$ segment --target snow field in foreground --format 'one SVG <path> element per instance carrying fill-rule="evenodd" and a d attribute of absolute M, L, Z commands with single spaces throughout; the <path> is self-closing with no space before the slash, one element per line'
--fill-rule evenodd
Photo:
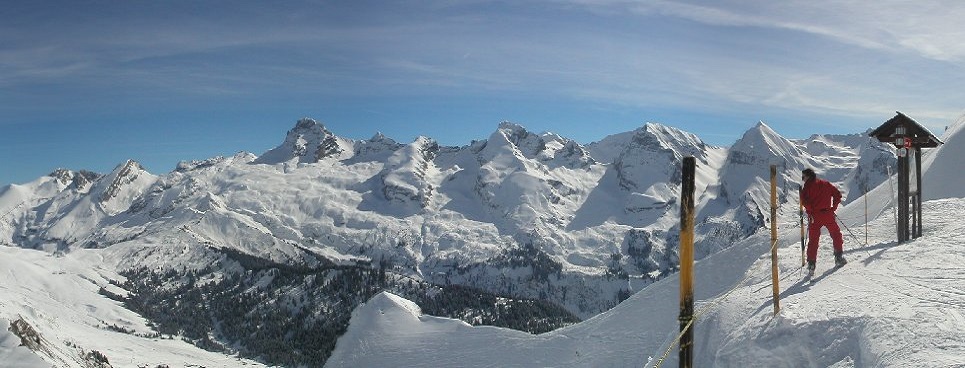
<path fill-rule="evenodd" d="M 965 198 L 928 201 L 924 207 L 924 237 L 902 244 L 894 243 L 894 221 L 885 215 L 869 224 L 870 245 L 863 245 L 863 227 L 852 227 L 858 240 L 845 231 L 845 254 L 851 263 L 834 271 L 829 237 L 823 236 L 814 283 L 803 281 L 798 228 L 783 229 L 779 244 L 781 313 L 774 317 L 770 273 L 769 234 L 761 234 L 696 264 L 696 310 L 711 306 L 695 326 L 695 365 L 722 367 L 766 366 L 771 367 L 927 367 L 965 365 L 965 254 L 960 241 L 965 235 Z M 537 336 L 493 327 L 472 327 L 455 320 L 425 316 L 410 302 L 384 292 L 356 311 L 348 331 L 341 339 L 327 367 L 372 366 L 403 366 L 430 367 L 448 365 L 483 367 L 620 367 L 653 365 L 677 333 L 678 281 L 676 275 L 643 290 L 615 308 L 579 324 Z M 675 348 L 662 366 L 677 366 Z M 724 299 L 717 298 L 736 285 L 736 289 Z"/>

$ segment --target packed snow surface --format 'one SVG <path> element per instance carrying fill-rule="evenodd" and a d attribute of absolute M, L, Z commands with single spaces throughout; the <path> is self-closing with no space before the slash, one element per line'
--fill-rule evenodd
<path fill-rule="evenodd" d="M 863 227 L 852 229 L 861 241 L 848 237 L 845 254 L 851 263 L 835 271 L 826 236 L 819 258 L 814 282 L 803 280 L 798 229 L 789 229 L 779 241 L 780 313 L 774 315 L 770 274 L 769 238 L 759 235 L 696 264 L 697 311 L 703 312 L 695 327 L 695 365 L 723 367 L 847 367 L 965 366 L 965 251 L 960 241 L 965 235 L 965 198 L 932 200 L 924 205 L 924 237 L 902 244 L 894 243 L 894 222 L 886 215 L 869 224 L 870 245 L 863 245 Z M 327 367 L 396 366 L 419 367 L 456 366 L 491 367 L 617 367 L 654 365 L 668 347 L 678 328 L 678 279 L 675 275 L 639 292 L 615 308 L 579 324 L 537 336 L 493 327 L 472 327 L 460 321 L 422 315 L 413 303 L 388 293 L 380 294 L 355 311 L 349 330 L 341 339 Z M 676 366 L 677 351 L 673 350 L 663 366 Z"/>

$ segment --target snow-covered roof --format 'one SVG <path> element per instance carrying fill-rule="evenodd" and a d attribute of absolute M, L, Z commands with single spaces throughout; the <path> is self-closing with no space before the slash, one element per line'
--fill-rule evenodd
<path fill-rule="evenodd" d="M 896 116 L 890 119 L 870 133 L 869 135 L 878 139 L 879 141 L 887 143 L 894 143 L 896 138 L 901 137 L 912 138 L 912 145 L 916 147 L 927 148 L 935 148 L 943 143 L 926 128 L 919 124 L 915 120 L 900 112 L 896 112 Z M 903 134 L 899 134 L 897 131 L 899 127 L 904 127 L 907 131 Z"/>

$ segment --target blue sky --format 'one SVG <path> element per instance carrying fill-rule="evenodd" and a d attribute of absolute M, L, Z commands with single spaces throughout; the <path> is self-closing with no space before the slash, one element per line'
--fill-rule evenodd
<path fill-rule="evenodd" d="M 0 8 L 0 185 L 28 182 L 60 167 L 106 172 L 130 157 L 158 175 L 172 170 L 178 162 L 246 151 L 259 154 L 279 144 L 298 118 L 312 116 L 340 136 L 365 140 L 379 131 L 403 143 L 423 134 L 449 146 L 487 138 L 502 120 L 512 121 L 536 132 L 551 131 L 586 144 L 654 121 L 693 132 L 711 144 L 729 145 L 761 119 L 787 138 L 802 138 L 814 133 L 859 133 L 883 123 L 898 109 L 938 133 L 965 112 L 965 3 L 957 1 L 638 1 L 600 0 L 494 1 L 358 1 L 221 2 L 217 1 L 6 1 Z"/>

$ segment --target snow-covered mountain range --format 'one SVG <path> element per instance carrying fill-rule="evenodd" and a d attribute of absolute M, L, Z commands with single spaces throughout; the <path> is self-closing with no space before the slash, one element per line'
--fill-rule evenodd
<path fill-rule="evenodd" d="M 487 139 L 462 147 L 443 147 L 426 137 L 401 145 L 380 134 L 365 142 L 340 138 L 312 119 L 303 119 L 290 131 L 281 145 L 259 156 L 244 153 L 197 162 L 183 162 L 172 172 L 159 176 L 146 172 L 134 161 L 125 162 L 106 175 L 62 170 L 24 185 L 10 185 L 0 192 L 0 243 L 37 249 L 100 248 L 127 241 L 171 238 L 178 242 L 236 248 L 254 256 L 284 263 L 306 262 L 302 248 L 310 248 L 336 260 L 388 261 L 395 272 L 437 283 L 460 283 L 496 292 L 532 297 L 544 296 L 585 317 L 610 308 L 619 289 L 637 290 L 675 268 L 675 252 L 666 246 L 673 243 L 680 164 L 683 156 L 696 156 L 699 170 L 698 258 L 715 252 L 763 227 L 769 203 L 767 165 L 780 164 L 783 183 L 793 183 L 802 168 L 812 167 L 845 189 L 847 200 L 884 181 L 894 153 L 865 136 L 816 136 L 804 141 L 788 141 L 760 122 L 730 148 L 708 146 L 695 135 L 655 123 L 584 146 L 552 133 L 535 134 L 516 124 L 504 123 Z M 544 255 L 545 264 L 526 265 L 530 270 L 510 272 L 492 260 L 523 248 Z M 793 184 L 782 186 L 781 203 L 795 199 Z M 526 285 L 511 292 L 508 285 Z"/>
<path fill-rule="evenodd" d="M 894 198 L 887 183 L 882 183 L 865 197 L 838 211 L 848 230 L 845 253 L 850 262 L 841 269 L 834 269 L 829 247 L 825 242 L 819 253 L 816 279 L 805 281 L 800 257 L 799 228 L 789 227 L 778 238 L 781 312 L 775 314 L 773 307 L 769 232 L 760 232 L 696 263 L 697 322 L 694 326 L 694 366 L 727 367 L 965 367 L 965 293 L 962 286 L 965 256 L 960 240 L 965 234 L 965 177 L 959 161 L 965 154 L 965 120 L 961 120 L 944 133 L 944 145 L 928 153 L 923 163 L 924 176 L 923 237 L 899 245 L 895 240 Z M 354 311 L 350 325 L 326 367 L 391 366 L 424 367 L 449 366 L 492 367 L 581 367 L 678 366 L 675 340 L 679 327 L 679 280 L 675 274 L 644 289 L 616 307 L 580 323 L 537 336 L 503 328 L 470 326 L 462 321 L 425 315 L 414 303 L 385 291 Z M 871 219 L 865 227 L 865 207 L 870 208 Z"/>
<path fill-rule="evenodd" d="M 127 161 L 106 175 L 63 169 L 29 183 L 0 188 L 0 244 L 69 258 L 76 254 L 97 254 L 98 266 L 109 273 L 92 283 L 106 289 L 102 294 L 130 303 L 137 299 L 142 315 L 161 302 L 127 296 L 137 290 L 175 290 L 215 286 L 247 293 L 257 290 L 272 303 L 285 303 L 293 314 L 303 313 L 319 321 L 336 307 L 347 313 L 364 300 L 338 301 L 326 289 L 351 269 L 376 271 L 379 285 L 408 290 L 413 295 L 437 293 L 441 285 L 463 286 L 501 296 L 550 301 L 585 319 L 607 310 L 628 296 L 674 273 L 677 266 L 676 241 L 680 161 L 688 155 L 698 159 L 697 257 L 703 258 L 731 247 L 768 226 L 769 196 L 768 165 L 780 166 L 780 224 L 796 222 L 797 179 L 807 166 L 841 187 L 848 202 L 885 182 L 895 163 L 893 150 L 862 134 L 842 136 L 817 135 L 803 140 L 787 140 L 761 122 L 730 147 L 712 147 L 693 134 L 656 123 L 585 145 L 551 133 L 533 133 L 514 123 L 502 123 L 488 139 L 457 147 L 444 147 L 425 136 L 405 145 L 379 134 L 364 142 L 342 138 L 312 119 L 301 119 L 280 145 L 259 156 L 247 153 L 179 164 L 173 172 L 157 175 L 145 171 L 137 162 Z M 212 325 L 190 333 L 194 345 L 226 351 L 243 351 L 244 340 L 231 339 L 216 317 Z M 152 330 L 131 316 L 116 319 L 141 326 L 130 331 Z M 210 296 L 198 296 L 197 301 L 218 314 Z M 186 331 L 160 329 L 165 336 L 190 335 Z M 0 317 L 17 321 L 19 312 L 8 312 Z M 253 304 L 247 313 L 266 313 Z"/>

